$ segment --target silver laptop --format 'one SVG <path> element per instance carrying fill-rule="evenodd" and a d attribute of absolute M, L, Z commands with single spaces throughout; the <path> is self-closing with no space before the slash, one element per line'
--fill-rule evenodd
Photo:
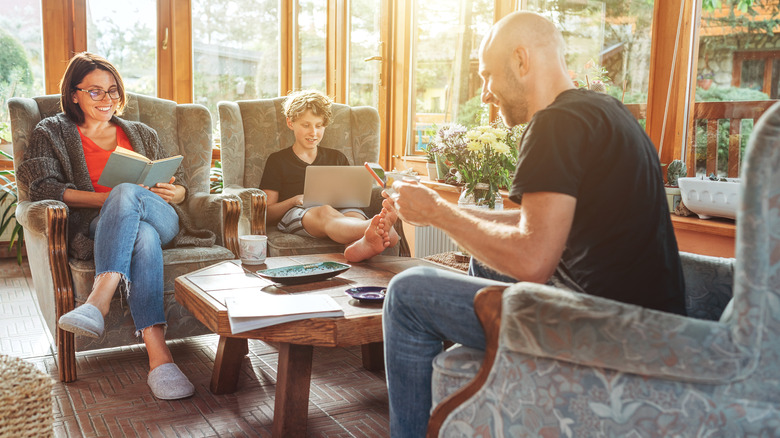
<path fill-rule="evenodd" d="M 307 166 L 304 189 L 303 206 L 308 207 L 323 205 L 329 205 L 335 208 L 360 207 L 366 207 L 370 205 L 373 180 L 369 172 L 362 166 Z"/>

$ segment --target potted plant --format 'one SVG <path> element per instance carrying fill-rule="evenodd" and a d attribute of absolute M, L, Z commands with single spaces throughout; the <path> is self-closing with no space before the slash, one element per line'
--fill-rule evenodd
<path fill-rule="evenodd" d="M 426 158 L 426 169 L 430 180 L 434 181 L 438 180 L 438 173 L 436 161 L 435 144 L 432 142 L 427 144 L 424 150 Z"/>
<path fill-rule="evenodd" d="M 4 233 L 7 228 L 12 227 L 12 232 L 9 243 L 9 249 L 12 249 L 16 243 L 16 255 L 17 261 L 21 266 L 23 254 L 24 229 L 16 220 L 15 214 L 16 208 L 18 202 L 17 189 L 15 178 L 15 171 L 12 169 L 0 171 L 0 178 L 3 184 L 0 188 L 0 205 L 6 203 L 8 204 L 4 209 L 0 210 L 0 235 Z M 10 160 L 14 158 L 9 154 L 0 149 L 0 155 Z M 7 203 L 9 199 L 11 202 Z"/>
<path fill-rule="evenodd" d="M 484 125 L 469 129 L 459 124 L 449 125 L 439 130 L 437 137 L 437 152 L 451 164 L 463 186 L 458 206 L 481 207 L 492 209 L 502 209 L 503 203 L 499 189 L 509 186 L 515 168 L 518 154 L 517 145 L 525 125 L 520 125 L 512 129 L 497 123 L 493 125 Z"/>
<path fill-rule="evenodd" d="M 697 77 L 697 83 L 698 87 L 703 88 L 701 89 L 707 90 L 711 87 L 713 80 L 713 73 L 708 70 L 703 70 Z"/>
<path fill-rule="evenodd" d="M 686 175 L 687 169 L 684 163 L 680 160 L 673 160 L 667 167 L 667 181 L 665 188 L 668 206 L 670 212 L 674 212 L 681 199 L 681 192 L 678 183 L 678 179 Z"/>

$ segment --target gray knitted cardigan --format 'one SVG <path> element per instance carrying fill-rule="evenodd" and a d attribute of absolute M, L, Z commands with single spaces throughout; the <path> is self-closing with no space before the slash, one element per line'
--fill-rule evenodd
<path fill-rule="evenodd" d="M 62 201 L 64 192 L 67 188 L 85 191 L 94 191 L 87 167 L 80 136 L 76 125 L 63 112 L 40 121 L 33 131 L 22 163 L 18 166 L 16 177 L 19 184 L 27 187 L 31 201 L 36 201 L 49 199 Z M 68 224 L 69 255 L 82 261 L 92 259 L 94 242 L 89 236 L 89 224 L 99 213 L 99 208 L 81 208 L 69 207 Z M 155 131 L 143 123 L 124 120 L 115 116 L 110 121 L 123 129 L 135 151 L 152 159 L 163 158 L 167 156 L 160 143 Z M 197 230 L 186 212 L 179 205 L 171 204 L 178 214 L 180 230 L 178 234 L 168 246 L 212 246 L 215 241 L 215 236 L 210 230 Z M 175 173 L 176 183 L 187 189 L 186 177 L 181 168 Z"/>

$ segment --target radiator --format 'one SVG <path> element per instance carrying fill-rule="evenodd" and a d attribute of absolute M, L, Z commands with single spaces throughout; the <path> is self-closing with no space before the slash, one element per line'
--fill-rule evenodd
<path fill-rule="evenodd" d="M 458 250 L 457 247 L 453 242 L 443 231 L 435 227 L 429 226 L 423 227 L 415 227 L 414 256 L 419 258 L 434 254 Z"/>

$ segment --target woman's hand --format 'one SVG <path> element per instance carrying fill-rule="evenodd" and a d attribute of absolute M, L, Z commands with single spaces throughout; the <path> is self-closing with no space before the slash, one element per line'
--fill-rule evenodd
<path fill-rule="evenodd" d="M 159 196 L 167 202 L 174 204 L 179 204 L 184 200 L 185 194 L 185 190 L 183 186 L 178 185 L 174 185 L 175 177 L 171 177 L 169 183 L 159 183 L 148 189 Z"/>

